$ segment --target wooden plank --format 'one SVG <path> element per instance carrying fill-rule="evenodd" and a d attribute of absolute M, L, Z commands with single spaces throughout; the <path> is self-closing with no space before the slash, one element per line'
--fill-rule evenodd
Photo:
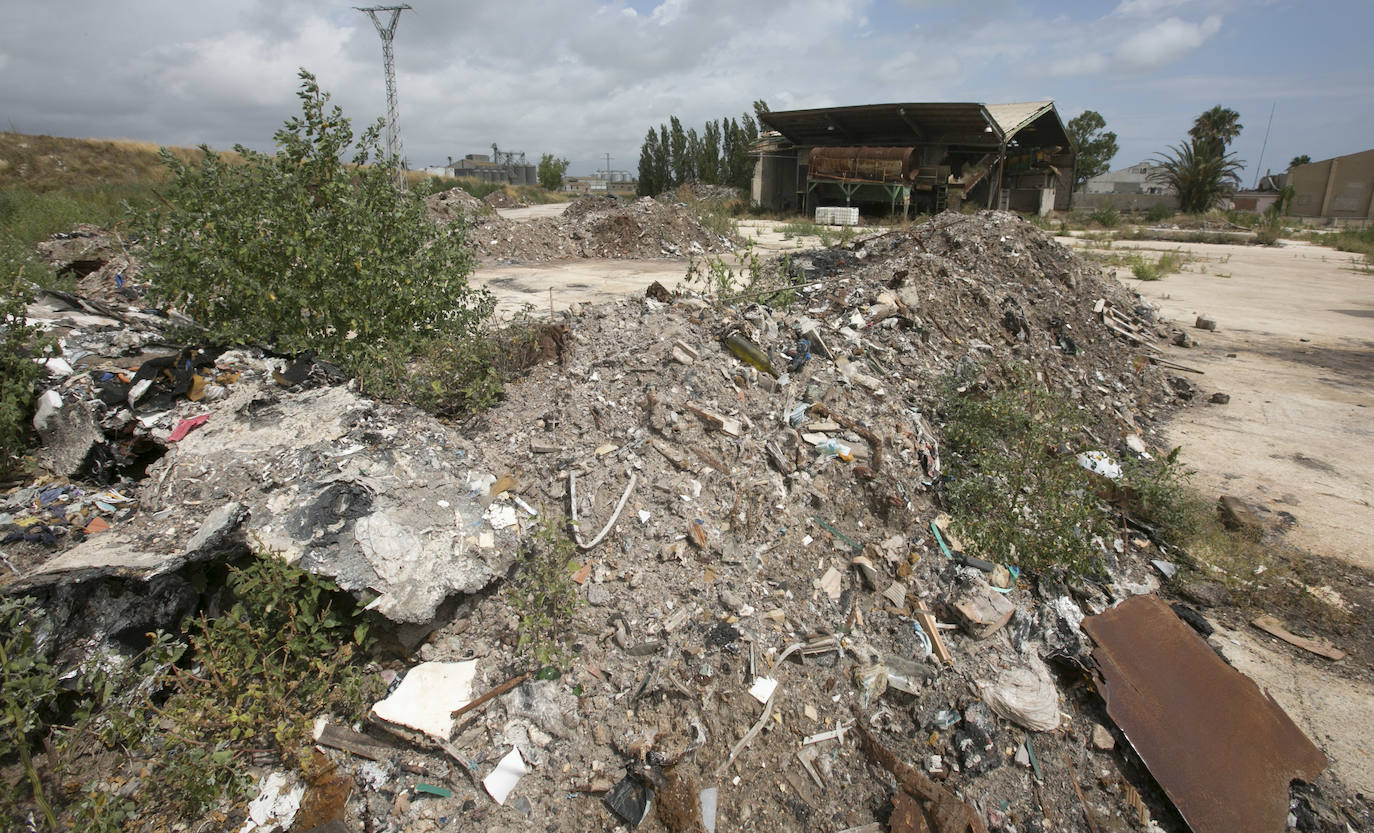
<path fill-rule="evenodd" d="M 327 723 L 315 733 L 315 743 L 344 751 L 375 761 L 388 761 L 400 751 L 393 747 L 389 747 L 382 742 L 338 724 Z"/>
<path fill-rule="evenodd" d="M 1290 644 L 1333 661 L 1338 661 L 1345 658 L 1347 654 L 1324 640 L 1304 638 L 1291 633 L 1276 618 L 1267 615 L 1252 619 L 1251 624 L 1255 627 Z"/>

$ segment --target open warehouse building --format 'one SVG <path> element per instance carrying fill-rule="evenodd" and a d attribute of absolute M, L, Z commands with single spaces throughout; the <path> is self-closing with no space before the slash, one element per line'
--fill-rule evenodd
<path fill-rule="evenodd" d="M 762 113 L 760 121 L 767 130 L 755 145 L 756 161 L 752 192 L 753 203 L 776 209 L 811 213 L 819 206 L 853 206 L 872 214 L 920 212 L 933 213 L 967 203 L 1042 214 L 1070 208 L 1076 152 L 1052 100 L 1009 104 L 955 103 L 882 104 Z"/>

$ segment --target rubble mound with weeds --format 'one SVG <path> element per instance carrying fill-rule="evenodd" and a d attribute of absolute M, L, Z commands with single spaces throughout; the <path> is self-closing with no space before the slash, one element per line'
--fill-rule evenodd
<path fill-rule="evenodd" d="M 293 723 L 239 726 L 241 742 L 206 749 L 241 767 L 227 785 L 286 783 L 354 829 L 518 831 L 623 827 L 695 832 L 708 806 L 717 830 L 860 830 L 909 812 L 884 770 L 929 807 L 936 831 L 1081 829 L 1085 812 L 1125 829 L 1185 827 L 1120 735 L 1082 674 L 1091 650 L 1082 619 L 1166 583 L 1152 561 L 1187 564 L 1164 527 L 1175 475 L 1172 456 L 1148 443 L 1152 425 L 1184 399 L 1177 381 L 1143 357 L 1141 343 L 1166 337 L 1129 292 L 1013 214 L 942 215 L 922 225 L 776 263 L 752 262 L 742 276 L 708 262 L 702 294 L 664 291 L 570 311 L 525 381 L 508 386 L 504 401 L 459 425 L 442 424 L 406 407 L 365 403 L 326 372 L 238 351 L 196 367 L 224 391 L 190 402 L 159 375 L 163 411 L 142 414 L 169 448 L 143 481 L 126 483 L 109 531 L 81 533 L 86 546 L 106 535 L 192 563 L 88 570 L 45 585 L 56 604 L 84 599 L 79 645 L 99 644 L 128 664 L 141 654 L 99 630 L 102 610 L 157 610 L 140 595 L 181 585 L 165 607 L 201 604 L 194 565 L 217 563 L 202 534 L 206 514 L 246 495 L 242 525 L 401 624 L 341 640 L 354 663 L 365 637 L 398 643 L 364 668 L 347 667 L 350 694 L 415 673 L 416 662 L 473 663 L 472 696 L 492 691 L 436 739 L 373 717 L 353 731 L 350 707 L 318 701 L 317 751 Z M 144 762 L 110 742 L 84 802 L 121 802 Z M 475 553 L 490 555 L 477 587 L 440 602 L 425 580 Z M 1324 795 L 1308 786 L 1293 805 L 1307 818 L 1369 820 L 1368 806 Z M 299 645 L 319 654 L 316 636 L 350 624 L 312 605 L 291 610 Z M 245 603 L 221 627 L 190 627 L 193 648 L 235 644 L 256 615 Z M 230 793 L 194 830 L 242 828 L 252 791 Z M 2 507 L 17 520 L 61 502 L 47 482 Z M 488 778 L 502 760 L 525 770 L 501 805 Z M 627 215 L 594 204 L 558 222 L 579 225 Z M 12 763 L 5 773 L 24 795 L 38 766 Z M 69 389 L 106 382 L 99 366 L 61 383 Z M 200 742 L 217 744 L 235 725 L 214 719 Z M 173 444 L 170 432 L 206 412 L 210 420 Z M 109 496 L 74 496 L 97 510 Z M 181 699 L 167 719 L 196 712 Z M 304 430 L 313 442 L 294 449 L 291 436 Z M 260 684 L 281 698 L 279 674 Z"/>
<path fill-rule="evenodd" d="M 477 221 L 470 233 L 473 245 L 483 260 L 506 262 L 539 262 L 569 258 L 633 259 L 698 256 L 732 251 L 735 241 L 710 229 L 694 211 L 682 203 L 669 204 L 647 197 L 629 200 L 606 196 L 582 198 L 574 202 L 558 217 L 542 217 L 524 221 L 513 221 L 498 217 Z"/>

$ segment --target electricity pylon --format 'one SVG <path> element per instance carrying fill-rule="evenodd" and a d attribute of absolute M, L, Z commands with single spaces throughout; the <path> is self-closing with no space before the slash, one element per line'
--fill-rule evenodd
<path fill-rule="evenodd" d="M 398 109 L 396 91 L 393 48 L 392 42 L 401 11 L 412 9 L 409 5 L 394 6 L 354 7 L 361 11 L 367 13 L 377 29 L 382 41 L 387 99 L 386 138 L 386 151 L 395 168 L 398 188 L 405 191 L 404 159 L 402 152 L 402 142 L 398 125 Z M 389 22 L 384 24 L 378 16 L 379 12 L 391 12 Z"/>

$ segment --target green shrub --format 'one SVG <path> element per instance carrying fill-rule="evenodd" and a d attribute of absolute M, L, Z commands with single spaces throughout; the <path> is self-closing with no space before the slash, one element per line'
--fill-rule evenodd
<path fill-rule="evenodd" d="M 238 146 L 243 164 L 230 164 L 206 147 L 204 161 L 188 165 L 167 152 L 162 156 L 173 177 L 165 197 L 170 207 L 144 215 L 142 226 L 149 240 L 150 282 L 155 298 L 184 312 L 207 327 L 209 339 L 225 344 L 268 343 L 284 352 L 316 351 L 339 362 L 350 373 L 410 355 L 431 341 L 462 338 L 472 333 L 495 307 L 491 294 L 467 284 L 473 263 L 461 223 L 442 230 L 429 219 L 418 196 L 395 191 L 393 166 L 383 160 L 379 143 L 380 121 L 362 133 L 349 166 L 341 158 L 354 145 L 350 123 L 337 106 L 327 110 L 328 96 L 304 69 L 298 94 L 304 112 L 275 134 L 279 153 L 270 156 Z"/>
<path fill-rule="evenodd" d="M 1153 261 L 1142 255 L 1134 252 L 1126 256 L 1125 262 L 1131 269 L 1136 278 L 1143 281 L 1157 281 L 1168 275 L 1179 271 L 1184 261 L 1184 256 L 1177 252 L 1168 252 L 1161 255 L 1157 260 Z"/>
<path fill-rule="evenodd" d="M 1277 244 L 1284 231 L 1280 216 L 1274 212 L 1268 212 L 1253 226 L 1256 237 L 1256 242 L 1262 245 L 1272 246 Z"/>
<path fill-rule="evenodd" d="M 1105 228 L 1114 228 L 1120 224 L 1121 217 L 1118 209 L 1113 205 L 1105 205 L 1096 209 L 1090 214 L 1089 219 L 1093 222 Z"/>
<path fill-rule="evenodd" d="M 1088 474 L 1077 463 L 1075 455 L 1062 450 L 1072 448 L 1081 423 L 1070 404 L 1024 375 L 1003 390 L 985 390 L 948 378 L 942 388 L 940 407 L 948 482 L 944 492 L 955 526 L 968 545 L 985 559 L 1036 570 L 1059 566 L 1078 574 L 1101 572 L 1100 556 L 1091 539 L 1106 530 Z"/>
<path fill-rule="evenodd" d="M 1160 223 L 1171 219 L 1174 215 L 1174 210 L 1170 206 L 1162 204 L 1156 204 L 1149 209 L 1146 213 L 1146 220 L 1151 223 Z"/>
<path fill-rule="evenodd" d="M 13 275 L 7 286 L 0 290 L 0 398 L 0 474 L 7 474 L 17 467 L 29 433 L 35 398 L 35 382 L 45 374 L 44 368 L 34 360 L 51 341 L 41 336 L 38 329 L 28 324 L 25 317 L 27 304 L 32 296 L 21 272 Z"/>

